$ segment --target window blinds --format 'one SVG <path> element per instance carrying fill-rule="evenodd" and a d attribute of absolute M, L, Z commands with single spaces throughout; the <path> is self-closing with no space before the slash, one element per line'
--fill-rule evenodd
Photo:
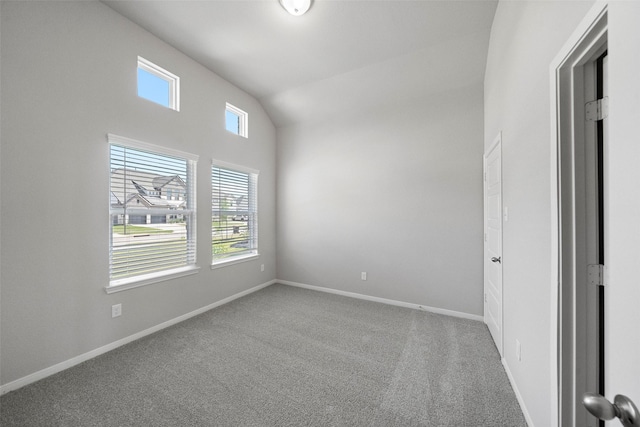
<path fill-rule="evenodd" d="M 196 157 L 185 158 L 174 152 L 143 143 L 135 144 L 110 136 L 110 236 L 110 274 L 111 286 L 121 284 L 124 279 L 158 276 L 176 269 L 195 265 L 196 257 L 195 218 L 195 200 L 194 196 Z"/>
<path fill-rule="evenodd" d="M 257 189 L 258 173 L 245 171 L 234 168 L 223 167 L 214 163 L 211 176 L 212 188 L 212 243 L 213 263 L 224 262 L 249 255 L 257 254 L 258 249 L 257 216 Z"/>

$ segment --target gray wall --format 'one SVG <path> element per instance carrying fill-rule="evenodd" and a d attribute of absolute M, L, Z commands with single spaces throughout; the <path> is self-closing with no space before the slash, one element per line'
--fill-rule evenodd
<path fill-rule="evenodd" d="M 275 129 L 256 100 L 98 2 L 2 2 L 2 100 L 2 151 L 1 178 L 2 208 L 1 383 L 4 384 L 169 320 L 275 278 Z M 198 262 L 199 274 L 109 295 L 103 289 L 108 283 L 108 195 L 109 177 L 107 133 L 112 133 L 200 155 L 197 178 L 198 228 Z M 211 157 L 260 170 L 260 259 L 211 271 L 210 164 Z M 177 113 L 136 97 L 136 55 L 143 56 L 181 77 L 181 111 Z M 226 100 L 250 113 L 250 139 L 240 138 L 224 131 L 224 110 Z M 111 320 L 111 304 L 123 303 L 123 316 Z M 260 272 L 260 264 L 265 264 L 265 272 Z"/>
<path fill-rule="evenodd" d="M 323 122 L 278 129 L 278 218 L 278 279 L 482 316 L 482 252 L 483 248 L 482 167 L 483 102 L 482 83 L 435 95 L 427 99 L 416 99 Z M 369 273 L 366 282 L 359 279 L 362 271 Z"/>
<path fill-rule="evenodd" d="M 551 254 L 550 142 L 551 138 L 550 113 L 551 97 L 549 65 L 591 6 L 592 1 L 544 2 L 506 2 L 499 3 L 493 23 L 485 79 L 485 117 L 484 140 L 486 149 L 493 142 L 498 132 L 502 130 L 503 158 L 503 206 L 508 207 L 509 217 L 503 228 L 504 346 L 505 362 L 525 403 L 525 409 L 536 426 L 551 425 L 551 362 L 555 356 L 550 349 L 551 314 Z M 517 339 L 522 345 L 522 362 L 517 361 L 515 353 Z"/>

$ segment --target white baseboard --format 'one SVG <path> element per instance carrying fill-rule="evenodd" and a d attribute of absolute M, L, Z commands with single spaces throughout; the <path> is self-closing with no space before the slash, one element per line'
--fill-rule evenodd
<path fill-rule="evenodd" d="M 198 309 L 162 323 L 137 333 L 111 343 L 75 357 L 0 386 L 0 395 L 5 394 L 72 367 L 136 340 L 198 315 L 217 307 L 225 304 L 276 283 L 276 279 L 271 281 L 264 283 Z"/>
<path fill-rule="evenodd" d="M 484 322 L 483 316 L 475 315 L 451 310 L 443 309 L 422 305 L 400 301 L 382 298 L 344 291 L 328 288 L 283 280 L 276 280 L 276 283 L 318 291 L 340 295 L 360 299 L 409 308 L 440 314 L 461 318 Z"/>
<path fill-rule="evenodd" d="M 521 395 L 514 379 L 507 363 L 506 359 L 503 356 L 501 359 L 502 363 L 515 394 L 517 399 L 526 421 L 529 427 L 534 427 L 534 424 L 528 412 L 524 401 Z"/>

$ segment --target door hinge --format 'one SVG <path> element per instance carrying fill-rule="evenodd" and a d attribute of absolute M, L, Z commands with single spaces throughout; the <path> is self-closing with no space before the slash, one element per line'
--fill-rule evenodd
<path fill-rule="evenodd" d="M 609 103 L 609 97 L 604 97 L 604 98 L 592 101 L 585 104 L 586 121 L 599 121 L 604 119 L 608 117 Z"/>
<path fill-rule="evenodd" d="M 588 285 L 599 286 L 605 286 L 605 266 L 598 264 L 591 265 L 587 265 L 587 279 Z"/>
<path fill-rule="evenodd" d="M 484 241 L 487 242 L 487 233 L 484 233 Z"/>

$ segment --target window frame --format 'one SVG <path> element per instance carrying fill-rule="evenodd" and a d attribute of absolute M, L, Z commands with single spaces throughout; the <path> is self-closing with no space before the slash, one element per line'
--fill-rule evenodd
<path fill-rule="evenodd" d="M 187 247 L 193 248 L 190 253 L 188 249 L 185 253 L 188 259 L 187 265 L 138 275 L 115 279 L 109 278 L 109 282 L 105 289 L 108 294 L 173 279 L 198 273 L 200 267 L 197 266 L 197 211 L 196 188 L 197 162 L 200 156 L 178 150 L 112 134 L 106 134 L 110 153 L 112 145 L 143 151 L 156 155 L 173 157 L 186 161 L 187 170 L 186 189 L 187 209 L 179 214 L 188 216 L 188 222 L 186 228 Z M 111 154 L 109 154 L 109 247 L 109 276 L 111 276 L 111 271 L 113 244 L 113 215 L 119 214 L 120 208 L 113 208 L 112 203 L 111 172 L 112 174 Z M 154 215 L 151 211 L 148 215 Z"/>
<path fill-rule="evenodd" d="M 225 110 L 225 129 L 229 132 L 235 135 L 242 136 L 240 137 L 248 138 L 248 113 L 237 107 L 227 102 Z M 238 131 L 237 133 L 231 130 L 226 127 L 226 112 L 230 112 L 238 117 Z"/>
<path fill-rule="evenodd" d="M 211 257 L 211 269 L 216 269 L 260 258 L 259 243 L 259 203 L 258 199 L 259 183 L 259 177 L 260 171 L 244 166 L 212 159 L 210 172 L 211 174 L 211 190 L 212 194 L 211 207 L 212 222 L 211 229 L 211 246 L 212 250 Z M 248 190 L 249 194 L 248 199 L 248 210 L 249 214 L 247 228 L 252 231 L 249 237 L 254 243 L 250 253 L 245 253 L 216 260 L 213 248 L 213 237 L 214 233 L 213 218 L 215 211 L 214 207 L 215 200 L 213 178 L 213 168 L 222 169 L 238 173 L 247 174 L 249 177 Z"/>
<path fill-rule="evenodd" d="M 169 84 L 169 94 L 168 105 L 162 104 L 145 97 L 139 95 L 139 82 L 137 82 L 137 89 L 138 97 L 178 112 L 180 111 L 180 78 L 176 75 L 140 56 L 138 56 L 138 65 L 136 70 L 141 69 L 165 81 Z"/>

